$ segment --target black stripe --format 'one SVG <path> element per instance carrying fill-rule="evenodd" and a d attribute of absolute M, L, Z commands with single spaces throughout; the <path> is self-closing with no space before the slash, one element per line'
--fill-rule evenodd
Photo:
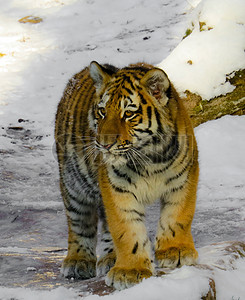
<path fill-rule="evenodd" d="M 188 156 L 189 148 L 189 143 L 187 138 L 187 145 L 184 144 L 184 146 L 186 146 L 185 152 L 183 157 L 179 163 L 181 165 L 187 157 Z M 180 148 L 180 152 L 184 151 L 182 150 L 184 149 L 181 150 Z"/>
<path fill-rule="evenodd" d="M 163 232 L 165 232 L 165 228 L 160 221 L 160 228 L 161 228 Z"/>
<path fill-rule="evenodd" d="M 136 242 L 133 248 L 132 253 L 132 254 L 136 254 L 136 253 L 138 249 L 138 242 Z"/>
<path fill-rule="evenodd" d="M 123 89 L 126 90 L 129 95 L 133 95 L 133 92 L 128 88 L 124 86 Z"/>
<path fill-rule="evenodd" d="M 88 95 L 91 91 L 92 85 L 93 87 L 93 82 L 91 81 L 90 85 L 88 85 L 85 91 L 84 90 L 82 95 L 79 95 L 80 96 L 76 103 L 74 108 L 73 113 L 72 135 L 71 142 L 75 150 L 77 149 L 77 146 L 76 139 L 79 135 L 77 131 L 76 132 L 76 127 L 80 122 L 81 118 L 80 114 L 78 117 L 78 108 L 80 104 L 81 100 L 82 97 L 84 104 L 88 104 L 83 100 L 87 99 L 86 100 L 88 99 Z M 81 85 L 85 85 L 91 80 L 90 77 L 86 77 L 88 78 L 85 78 L 81 84 Z M 82 129 L 82 132 L 81 132 L 80 136 L 85 136 L 85 131 L 86 129 L 84 125 L 83 129 L 80 125 L 79 127 L 80 131 Z M 80 90 L 79 88 L 78 90 L 78 94 L 79 94 Z M 72 97 L 74 98 L 75 101 L 75 96 L 78 96 L 76 95 Z M 83 111 L 84 110 L 81 110 L 81 114 Z"/>
<path fill-rule="evenodd" d="M 135 112 L 137 115 L 142 114 L 142 105 L 139 105 L 138 111 L 137 109 Z"/>
<path fill-rule="evenodd" d="M 170 161 L 166 167 L 165 165 L 165 167 L 158 170 L 156 170 L 152 173 L 154 174 L 158 174 L 166 172 L 173 164 L 175 161 L 174 159 Z"/>
<path fill-rule="evenodd" d="M 170 226 L 169 224 L 169 229 L 172 233 L 172 236 L 175 237 L 175 232 Z"/>
<path fill-rule="evenodd" d="M 143 243 L 143 247 L 145 247 L 149 241 L 148 237 Z"/>
<path fill-rule="evenodd" d="M 132 182 L 132 181 L 130 177 L 125 173 L 122 173 L 117 169 L 113 166 L 112 167 L 113 171 L 115 175 L 121 178 L 124 178 L 130 185 Z"/>
<path fill-rule="evenodd" d="M 79 228 L 88 230 L 89 229 L 93 229 L 96 225 L 94 223 L 90 224 L 88 224 L 87 220 L 81 220 L 83 219 L 78 220 L 74 220 L 70 218 L 70 215 L 69 217 L 71 220 L 72 226 L 75 227 L 79 227 Z"/>
<path fill-rule="evenodd" d="M 142 176 L 141 171 L 140 173 L 140 169 L 142 169 L 142 166 L 137 165 L 137 167 L 134 162 L 130 159 L 126 164 L 127 168 L 131 169 L 130 170 L 138 175 Z"/>
<path fill-rule="evenodd" d="M 148 70 L 149 72 L 150 68 L 149 68 L 144 65 L 139 65 L 139 64 L 137 65 L 131 65 L 124 68 L 124 70 L 131 71 L 136 71 L 142 73 L 143 76 Z"/>
<path fill-rule="evenodd" d="M 128 107 L 132 107 L 137 108 L 137 105 L 135 104 L 129 104 Z M 128 97 L 127 99 L 129 99 Z M 131 99 L 130 98 L 130 100 L 131 100 Z"/>
<path fill-rule="evenodd" d="M 112 188 L 116 191 L 120 193 L 129 193 L 133 195 L 136 200 L 138 200 L 135 194 L 134 193 L 129 191 L 116 186 L 112 184 Z"/>
<path fill-rule="evenodd" d="M 141 101 L 141 103 L 145 105 L 146 103 L 147 105 L 147 102 L 144 97 L 140 92 L 139 94 Z"/>
<path fill-rule="evenodd" d="M 68 244 L 78 244 L 80 243 L 76 240 L 72 240 L 74 241 L 68 241 Z M 53 252 L 53 250 L 48 250 L 51 251 Z M 56 251 L 57 251 L 57 250 L 56 249 Z M 46 252 L 46 251 L 45 250 L 45 252 Z"/>
<path fill-rule="evenodd" d="M 178 173 L 174 176 L 167 179 L 166 181 L 166 185 L 170 183 L 170 182 L 179 178 L 185 173 L 185 171 L 193 165 L 189 163 L 191 162 L 189 160 L 188 162 L 184 168 Z"/>
<path fill-rule="evenodd" d="M 72 174 L 72 176 L 74 176 L 79 183 L 83 183 L 80 185 L 86 185 L 86 187 L 87 195 L 94 199 L 98 197 L 98 192 L 94 190 L 94 184 L 89 183 L 87 179 L 85 174 L 82 173 L 79 167 L 77 157 L 74 153 L 72 156 L 72 161 L 66 162 L 68 173 Z M 89 164 L 88 167 L 87 171 L 91 180 L 94 182 L 93 177 L 93 175 L 89 167 L 91 166 Z"/>
<path fill-rule="evenodd" d="M 153 145 L 157 145 L 161 143 L 162 141 L 160 137 L 158 136 L 153 136 L 152 139 L 152 143 Z"/>
<path fill-rule="evenodd" d="M 152 110 L 151 106 L 148 106 L 147 109 L 148 123 L 148 128 L 150 128 L 152 123 L 152 119 L 151 121 L 152 115 Z"/>
<path fill-rule="evenodd" d="M 102 239 L 103 242 L 107 243 L 112 242 L 112 239 Z"/>
<path fill-rule="evenodd" d="M 153 135 L 153 133 L 150 129 L 146 128 L 148 129 L 140 129 L 134 128 L 134 132 L 135 131 L 142 133 L 146 133 L 150 135 Z"/>
<path fill-rule="evenodd" d="M 171 188 L 170 191 L 172 193 L 177 192 L 183 189 L 186 184 L 188 180 L 186 180 L 183 184 L 177 187 Z"/>
<path fill-rule="evenodd" d="M 155 155 L 152 155 L 152 159 L 154 163 L 165 163 L 175 158 L 179 152 L 179 145 L 178 136 L 179 135 L 176 134 L 172 135 L 170 142 L 167 147 L 166 147 L 162 153 L 157 153 L 156 151 Z M 151 155 L 150 156 L 151 158 Z"/>
<path fill-rule="evenodd" d="M 183 231 L 184 229 L 184 225 L 181 223 L 177 222 L 176 225 L 179 226 Z"/>
<path fill-rule="evenodd" d="M 120 209 L 123 211 L 129 213 L 134 213 L 138 215 L 140 217 L 145 217 L 145 214 L 143 213 L 138 212 L 137 210 L 133 209 L 129 210 L 131 209 Z"/>
<path fill-rule="evenodd" d="M 169 160 L 173 159 L 179 151 L 179 146 L 178 135 L 177 133 L 173 135 L 171 139 L 170 143 L 167 148 L 166 151 L 166 159 Z"/>
<path fill-rule="evenodd" d="M 65 206 L 65 207 L 68 212 L 72 212 L 77 214 L 78 216 L 82 216 L 86 218 L 86 217 L 89 218 L 90 218 L 92 213 L 91 211 L 92 210 L 95 208 L 91 206 L 91 210 L 90 211 L 78 211 L 77 208 L 76 208 L 70 203 L 66 205 Z M 82 208 L 83 205 L 79 203 L 79 204 Z M 77 202 L 76 200 L 75 202 Z"/>
<path fill-rule="evenodd" d="M 161 121 L 161 117 L 156 107 L 154 110 L 156 119 L 158 126 L 157 132 L 161 134 L 163 134 L 164 130 L 163 132 L 163 129 Z"/>
<path fill-rule="evenodd" d="M 125 233 L 126 232 L 122 233 L 118 239 L 119 240 L 121 240 Z"/>
<path fill-rule="evenodd" d="M 70 198 L 73 201 L 77 203 L 81 206 L 86 207 L 93 209 L 96 207 L 95 204 L 96 203 L 84 203 L 83 201 L 79 201 L 79 199 L 71 195 L 67 189 L 65 189 L 66 197 Z M 68 208 L 72 209 L 71 205 L 69 202 L 68 206 L 64 200 L 65 204 L 67 210 Z M 87 198 L 82 199 L 84 200 Z M 96 198 L 96 195 L 95 196 Z"/>
<path fill-rule="evenodd" d="M 87 233 L 81 232 L 83 233 L 77 233 L 75 232 L 76 235 L 80 237 L 85 238 L 91 239 L 95 238 L 95 237 L 97 233 L 97 231 L 94 232 L 89 234 Z"/>
<path fill-rule="evenodd" d="M 131 90 L 135 90 L 135 88 L 131 79 L 129 76 L 124 75 L 124 77 L 126 81 L 130 86 Z M 132 93 L 131 93 L 132 95 L 134 94 Z"/>
<path fill-rule="evenodd" d="M 142 222 L 144 221 L 140 218 L 133 218 L 128 221 L 132 222 Z"/>

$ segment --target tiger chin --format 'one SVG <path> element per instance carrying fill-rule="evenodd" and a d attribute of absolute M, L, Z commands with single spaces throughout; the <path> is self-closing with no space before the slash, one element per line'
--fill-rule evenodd
<path fill-rule="evenodd" d="M 191 232 L 191 225 L 195 211 L 196 195 L 199 171 L 197 146 L 190 120 L 179 96 L 164 71 L 147 64 L 135 64 L 121 69 L 108 65 L 100 65 L 96 62 L 91 62 L 90 66 L 78 73 L 69 82 L 57 109 L 55 135 L 60 177 L 60 186 L 68 222 L 68 253 L 62 264 L 61 272 L 65 277 L 87 279 L 97 275 L 101 276 L 106 275 L 106 284 L 120 290 L 131 286 L 155 274 L 154 261 L 162 268 L 174 268 L 184 265 L 191 265 L 196 263 L 198 257 Z M 154 248 L 154 255 L 144 222 L 146 206 L 160 200 L 159 219 Z M 101 252 L 98 260 L 96 255 L 97 227 L 99 218 L 101 223 Z"/>

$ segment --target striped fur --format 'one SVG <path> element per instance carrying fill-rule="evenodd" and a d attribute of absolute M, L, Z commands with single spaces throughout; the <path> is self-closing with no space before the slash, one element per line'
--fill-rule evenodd
<path fill-rule="evenodd" d="M 96 264 L 98 276 L 107 273 L 106 283 L 119 289 L 128 287 L 154 274 L 154 267 L 150 244 L 144 222 L 146 205 L 160 199 L 161 207 L 155 246 L 155 255 L 160 267 L 176 267 L 185 264 L 189 265 L 195 263 L 198 255 L 195 249 L 191 232 L 191 225 L 195 209 L 196 193 L 198 178 L 198 155 L 196 143 L 190 120 L 176 91 L 164 71 L 145 64 L 139 64 L 120 69 L 108 65 L 102 66 L 93 61 L 90 66 L 74 76 L 69 82 L 58 107 L 55 133 L 60 175 L 60 185 L 68 220 L 68 253 L 62 265 L 62 272 L 66 277 L 89 278 L 96 275 Z M 102 252 L 97 262 L 96 258 L 97 223 L 99 217 L 102 221 Z"/>

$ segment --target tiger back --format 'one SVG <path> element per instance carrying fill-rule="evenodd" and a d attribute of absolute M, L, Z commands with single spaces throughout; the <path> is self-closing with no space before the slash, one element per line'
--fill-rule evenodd
<path fill-rule="evenodd" d="M 55 134 L 60 176 L 60 186 L 68 222 L 68 253 L 62 265 L 63 276 L 85 279 L 97 275 L 107 275 L 105 283 L 118 289 L 126 288 L 154 274 L 154 258 L 151 245 L 144 222 L 146 206 L 159 199 L 161 206 L 155 244 L 155 257 L 159 266 L 173 268 L 186 264 L 190 265 L 196 262 L 198 255 L 195 249 L 191 231 L 191 225 L 195 210 L 197 184 L 199 171 L 197 146 L 191 123 L 180 98 L 167 76 L 162 70 L 146 64 L 136 64 L 120 69 L 107 65 L 102 66 L 93 61 L 89 67 L 76 74 L 69 82 L 57 109 Z M 96 254 L 97 230 L 98 218 L 102 221 L 100 255 L 98 261 Z"/>

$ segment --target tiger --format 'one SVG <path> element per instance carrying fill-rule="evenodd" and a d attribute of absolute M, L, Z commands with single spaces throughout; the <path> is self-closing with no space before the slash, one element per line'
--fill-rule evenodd
<path fill-rule="evenodd" d="M 195 211 L 199 170 L 197 145 L 191 121 L 176 90 L 165 72 L 161 69 L 145 63 L 133 64 L 123 68 L 118 68 L 108 64 L 102 65 L 93 60 L 89 65 L 70 79 L 58 106 L 55 124 L 55 136 L 60 179 L 60 187 L 66 212 L 68 227 L 68 253 L 61 266 L 61 272 L 65 278 L 87 279 L 97 276 L 105 276 L 106 284 L 118 290 L 128 288 L 156 274 L 155 263 L 160 268 L 174 268 L 197 263 L 198 255 L 191 232 L 191 226 Z M 146 207 L 156 201 L 160 201 L 159 218 L 154 245 L 150 242 L 145 223 Z M 98 224 L 100 225 L 100 252 L 97 259 L 96 253 Z"/>

